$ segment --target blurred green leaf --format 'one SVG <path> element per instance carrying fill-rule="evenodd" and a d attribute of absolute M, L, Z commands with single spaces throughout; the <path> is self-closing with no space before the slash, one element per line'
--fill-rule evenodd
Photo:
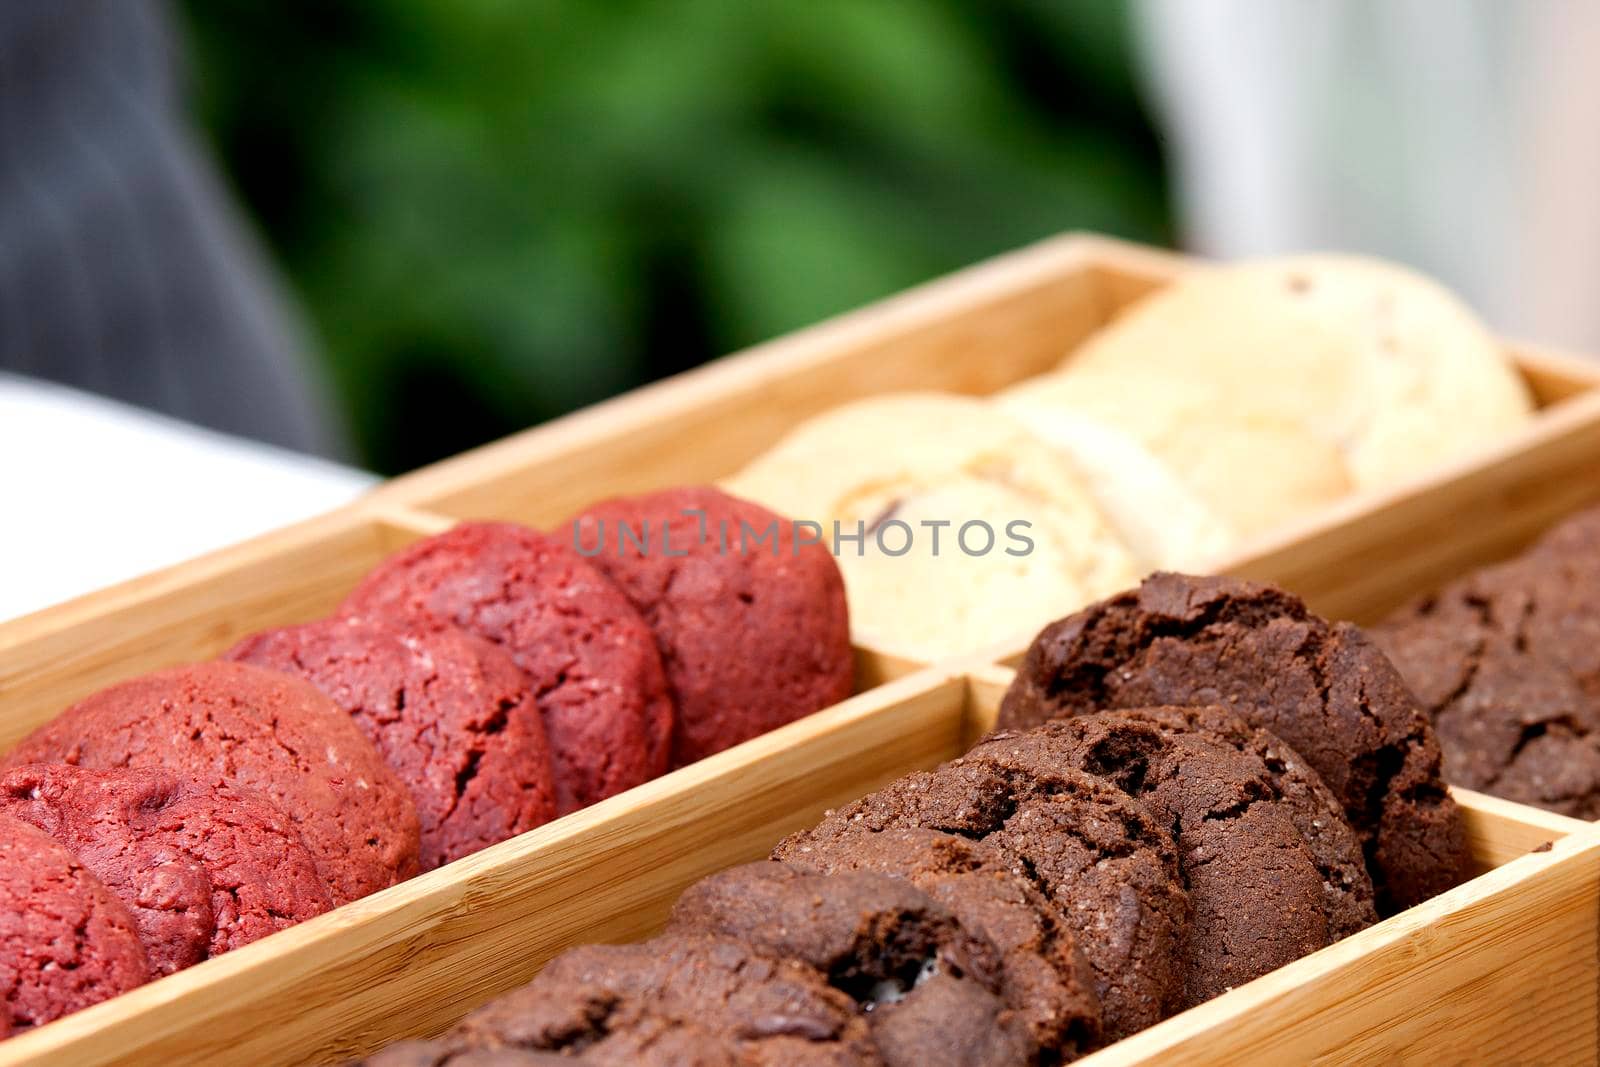
<path fill-rule="evenodd" d="M 982 5 L 951 0 L 532 0 L 292 0 L 268 6 L 241 0 L 189 0 L 197 107 L 241 195 L 258 219 L 305 303 L 366 458 L 383 471 L 413 466 L 881 296 L 996 252 L 1068 228 L 1091 228 L 1159 242 L 1168 232 L 1161 158 L 1129 73 L 1125 4 L 1007 0 Z"/>

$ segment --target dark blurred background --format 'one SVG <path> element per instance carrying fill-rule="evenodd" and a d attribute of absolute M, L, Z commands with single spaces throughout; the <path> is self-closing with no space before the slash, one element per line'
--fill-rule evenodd
<path fill-rule="evenodd" d="M 386 473 L 412 468 L 1046 235 L 1080 227 L 1164 244 L 1171 240 L 1162 151 L 1134 87 L 1126 4 L 1037 0 L 633 0 L 626 2 L 435 0 L 193 0 L 180 8 L 180 43 L 188 53 L 184 85 L 216 154 L 307 313 L 313 352 L 325 365 L 359 462 Z"/>

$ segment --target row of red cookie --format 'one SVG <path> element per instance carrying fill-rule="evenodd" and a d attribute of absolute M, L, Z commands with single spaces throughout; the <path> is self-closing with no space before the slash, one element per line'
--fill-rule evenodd
<path fill-rule="evenodd" d="M 331 618 L 247 637 L 220 662 L 185 666 L 134 679 L 88 698 L 30 737 L 9 758 L 8 796 L 29 800 L 23 817 L 69 848 L 64 861 L 113 918 L 103 937 L 125 959 L 128 929 L 148 962 L 23 1003 L 12 995 L 10 1024 L 28 1027 L 120 991 L 149 973 L 163 974 L 519 833 L 843 698 L 851 689 L 851 657 L 842 582 L 832 558 L 820 546 L 798 543 L 788 521 L 710 488 L 690 488 L 607 502 L 573 521 L 572 542 L 508 523 L 470 523 L 408 547 L 376 568 Z M 0 947 L 0 976 L 40 970 L 33 915 L 40 892 L 24 879 L 14 889 L 22 919 Z M 216 838 L 216 828 L 246 810 L 279 832 L 269 859 Z M 775 534 L 753 552 L 706 533 L 731 524 Z M 255 907 L 264 920 L 244 922 L 206 896 Z M 170 814 L 205 807 L 203 819 Z"/>

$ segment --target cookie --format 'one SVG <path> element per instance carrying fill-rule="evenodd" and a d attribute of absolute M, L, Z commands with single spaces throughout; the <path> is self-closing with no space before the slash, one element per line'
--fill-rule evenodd
<path fill-rule="evenodd" d="M 1515 431 L 1526 423 L 1533 409 L 1529 391 L 1504 351 L 1470 310 L 1438 284 L 1394 264 L 1348 256 L 1313 255 L 1275 258 L 1191 271 L 1144 299 L 1085 341 L 1062 365 L 1065 373 L 1110 378 L 1129 396 L 1155 385 L 1184 388 L 1206 409 L 1227 417 L 1270 417 L 1303 429 L 1338 452 L 1351 485 L 1362 488 L 1389 485 Z M 1273 457 L 1254 454 L 1231 468 L 1238 484 L 1249 484 L 1254 461 Z M 1206 448 L 1205 438 L 1193 438 L 1195 448 Z"/>
<path fill-rule="evenodd" d="M 1044 1062 L 1068 1062 L 1101 1044 L 1101 1008 L 1092 969 L 1056 910 L 1031 883 L 1014 870 L 1014 860 L 983 842 L 913 826 L 823 837 L 802 833 L 783 841 L 773 855 L 792 867 L 824 873 L 863 871 L 903 878 L 955 915 L 963 927 L 987 939 L 999 952 L 999 991 L 1002 1000 L 1024 1024 Z"/>
<path fill-rule="evenodd" d="M 505 1047 L 473 1049 L 463 1049 L 448 1040 L 399 1042 L 366 1059 L 354 1061 L 353 1067 L 470 1067 L 568 1067 L 585 1062 L 580 1058 L 565 1056 L 559 1053 L 537 1052 Z"/>
<path fill-rule="evenodd" d="M 0 815 L 0 981 L 10 1033 L 30 1029 L 143 984 L 151 976 L 133 918 L 117 898 L 61 845 L 21 820 Z"/>
<path fill-rule="evenodd" d="M 1299 958 L 1373 922 L 1372 892 L 1353 831 L 1343 835 L 1344 853 L 1319 864 L 1318 855 L 1341 838 L 1313 824 L 1344 821 L 1331 795 L 1279 789 L 1286 772 L 1273 773 L 1251 750 L 1249 730 L 1220 709 L 1127 709 L 1054 722 L 1024 733 L 999 733 L 980 743 L 963 760 L 1015 777 L 1047 782 L 1067 768 L 1093 774 L 1137 799 L 1173 835 L 1192 908 L 1186 951 L 1185 1006 L 1197 1004 Z M 1296 824 L 1302 819 L 1319 837 L 1314 849 Z M 1215 722 L 1242 743 L 1225 740 L 1205 727 Z"/>
<path fill-rule="evenodd" d="M 1540 537 L 1528 551 L 1529 555 L 1553 554 L 1562 557 L 1571 565 L 1591 568 L 1600 567 L 1600 507 L 1592 507 L 1567 518 Z"/>
<path fill-rule="evenodd" d="M 1600 611 L 1594 593 L 1600 586 L 1600 550 L 1584 549 L 1591 528 L 1585 520 L 1559 528 L 1523 557 L 1479 570 L 1397 611 L 1372 633 L 1433 720 L 1443 752 L 1445 777 L 1459 785 L 1588 820 L 1600 818 Z"/>
<path fill-rule="evenodd" d="M 561 1067 L 584 1063 L 583 1059 L 550 1052 L 539 1052 L 507 1047 L 463 1049 L 449 1039 L 426 1041 L 404 1041 L 389 1046 L 374 1056 L 354 1062 L 352 1067 Z"/>
<path fill-rule="evenodd" d="M 460 628 L 501 646 L 528 676 L 546 727 L 555 777 L 557 810 L 565 814 L 658 776 L 668 768 L 674 714 L 657 647 L 647 625 L 619 589 L 563 541 L 512 523 L 466 523 L 407 547 L 375 568 L 344 602 L 340 614 Z"/>
<path fill-rule="evenodd" d="M 144 814 L 171 802 L 177 790 L 176 780 L 160 771 L 92 771 L 61 764 L 35 764 L 15 768 L 0 775 L 0 814 L 26 822 L 60 843 L 130 911 L 153 977 L 168 974 L 205 959 L 215 926 L 210 879 L 202 865 L 186 853 L 134 826 Z"/>
<path fill-rule="evenodd" d="M 774 856 L 793 861 L 799 849 L 833 849 L 838 838 L 877 834 L 895 827 L 923 827 L 980 841 L 999 852 L 1010 869 L 1026 877 L 1053 907 L 1090 965 L 1107 1040 L 1114 1040 L 1153 1024 L 1178 1009 L 1183 991 L 1182 950 L 1187 937 L 1188 905 L 1174 844 L 1164 829 L 1133 800 L 1089 775 L 1066 770 L 1046 778 L 1014 774 L 985 762 L 957 760 L 934 771 L 911 774 L 864 798 L 830 813 L 820 824 L 785 841 Z"/>
<path fill-rule="evenodd" d="M 1408 907 L 1455 885 L 1466 875 L 1468 859 L 1463 821 L 1440 776 L 1440 751 L 1431 725 L 1391 663 L 1356 627 L 1315 617 L 1298 598 L 1270 586 L 1233 579 L 1156 574 L 1134 589 L 1047 626 L 1035 639 L 1002 703 L 999 726 L 1022 730 L 1053 718 L 1114 708 L 1216 703 L 1281 739 L 1303 758 L 1340 800 L 1362 843 L 1382 912 Z"/>
<path fill-rule="evenodd" d="M 1003 413 L 976 398 L 934 393 L 905 393 L 871 397 L 832 409 L 804 422 L 722 486 L 791 518 L 818 523 L 831 541 L 836 523 L 842 536 L 837 550 L 857 640 L 913 659 L 929 659 L 966 652 L 1025 633 L 1035 623 L 1126 584 L 1143 570 L 1069 461 Z"/>
<path fill-rule="evenodd" d="M 401 780 L 410 786 L 420 818 L 420 866 L 426 871 L 538 826 L 555 817 L 554 778 L 544 724 L 525 675 L 501 648 L 452 627 L 407 630 L 384 620 L 337 617 L 249 636 L 226 655 L 230 659 L 297 675 L 314 684 L 350 714 Z"/>
<path fill-rule="evenodd" d="M 1092 464 L 1101 483 L 1120 487 L 1129 498 L 1125 508 L 1162 533 L 1160 543 L 1172 547 L 1149 561 L 1156 566 L 1185 568 L 1216 557 L 1233 544 L 1343 497 L 1353 488 L 1338 448 L 1291 419 L 1271 411 L 1230 410 L 1181 379 L 1140 377 L 1135 384 L 1122 375 L 1087 373 L 1070 369 L 1025 380 L 995 396 L 995 402 L 1052 444 L 1081 457 L 1080 467 Z M 1142 464 L 1132 448 L 1108 449 L 1106 437 L 1115 431 L 1149 456 Z M 1172 486 L 1138 475 L 1152 462 L 1169 474 Z M 1096 435 L 1085 439 L 1085 425 L 1100 428 Z"/>
<path fill-rule="evenodd" d="M 1008 415 L 1025 425 L 1035 436 L 1062 454 L 1082 476 L 1089 491 L 1137 560 L 1146 568 L 1200 568 L 1229 551 L 1239 534 L 1225 517 L 1229 511 L 1208 499 L 1181 475 L 1176 461 L 1163 458 L 1115 414 L 1103 414 L 1084 405 L 1057 402 L 1052 386 L 1063 375 L 1048 375 L 1029 379 L 990 398 Z"/>
<path fill-rule="evenodd" d="M 867 1015 L 881 1055 L 887 1064 L 920 1067 L 928 1061 L 955 1064 L 1037 1063 L 1038 1051 L 1021 1019 L 998 997 L 1002 965 L 997 948 L 907 881 L 865 871 L 821 875 L 774 861 L 731 868 L 690 885 L 674 906 L 668 929 L 671 933 L 711 933 L 744 942 L 778 958 L 797 959 L 827 976 L 830 983 L 850 996 Z"/>
<path fill-rule="evenodd" d="M 649 625 L 658 644 L 677 715 L 671 762 L 680 767 L 847 698 L 853 690 L 854 663 L 843 582 L 830 550 L 767 509 L 706 486 L 690 486 L 601 502 L 568 523 L 574 547 L 618 586 Z M 770 539 L 756 546 L 747 540 L 764 534 Z"/>
<path fill-rule="evenodd" d="M 292 820 L 337 905 L 392 885 L 418 871 L 418 819 L 411 796 L 352 720 L 318 689 L 298 678 L 246 664 L 211 662 L 176 667 L 128 680 L 89 696 L 29 736 L 6 759 L 7 768 L 27 763 L 64 763 L 93 769 L 150 768 L 165 770 L 206 790 L 229 788 L 260 793 Z"/>
<path fill-rule="evenodd" d="M 162 770 L 94 770 L 62 764 L 30 764 L 13 768 L 0 776 L 0 813 L 29 823 L 63 844 L 126 905 L 134 919 L 154 975 L 167 974 L 332 909 L 330 892 L 292 821 L 262 796 L 228 789 L 199 789 Z"/>
<path fill-rule="evenodd" d="M 655 1065 L 705 1064 L 840 1067 L 882 1065 L 867 1019 L 848 995 L 830 986 L 823 975 L 798 961 L 775 959 L 733 939 L 704 935 L 666 935 L 638 944 L 576 947 L 553 959 L 532 982 L 473 1013 L 442 1040 L 459 1049 L 512 1049 L 564 1053 L 586 1064 L 649 1067 Z"/>
<path fill-rule="evenodd" d="M 1249 725 L 1233 713 L 1214 707 L 1132 709 L 1125 713 L 1157 728 L 1169 736 L 1199 732 L 1209 741 L 1231 744 L 1243 764 L 1269 784 L 1274 804 L 1284 809 L 1314 861 L 1321 877 L 1330 938 L 1337 941 L 1377 922 L 1375 891 L 1365 861 L 1361 844 L 1340 803 L 1313 769 L 1289 746 L 1271 733 Z"/>
<path fill-rule="evenodd" d="M 1012 486 L 977 477 L 964 477 L 909 493 L 870 521 L 859 547 L 841 543 L 840 565 L 845 577 L 858 639 L 874 648 L 920 662 L 969 653 L 1000 642 L 1018 643 L 1041 621 L 1088 601 L 1108 588 L 1125 584 L 1144 571 L 1131 557 L 1116 573 L 1086 577 L 1076 560 L 1082 551 L 1082 530 L 1061 511 L 1039 503 Z"/>

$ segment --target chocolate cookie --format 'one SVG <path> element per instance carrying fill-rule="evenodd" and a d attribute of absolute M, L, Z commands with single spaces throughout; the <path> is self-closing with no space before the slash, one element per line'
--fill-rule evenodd
<path fill-rule="evenodd" d="M 227 654 L 227 658 L 298 675 L 317 686 L 352 716 L 397 775 L 410 786 L 419 814 L 421 866 L 426 871 L 538 826 L 556 817 L 553 774 L 543 720 L 530 691 L 528 678 L 500 647 L 451 627 L 406 630 L 386 621 L 337 617 L 249 636 Z"/>
<path fill-rule="evenodd" d="M 674 906 L 669 933 L 708 933 L 734 938 L 777 958 L 796 959 L 826 975 L 831 985 L 849 995 L 868 1016 L 881 1056 L 887 1064 L 920 1067 L 929 1062 L 977 1066 L 1036 1063 L 1039 1051 L 1019 1017 L 999 998 L 1001 955 L 990 941 L 965 929 L 957 917 L 903 879 L 865 872 L 819 874 L 772 861 L 731 868 L 690 885 Z"/>
<path fill-rule="evenodd" d="M 1216 708 L 1187 718 L 1185 709 L 1126 709 L 1048 723 L 1025 733 L 1000 732 L 979 743 L 963 761 L 966 766 L 983 765 L 1010 776 L 1046 780 L 1070 767 L 1097 776 L 1134 797 L 1163 825 L 1171 828 L 1193 911 L 1185 954 L 1185 1007 L 1195 1005 L 1335 941 L 1335 914 L 1340 922 L 1359 921 L 1362 885 L 1331 893 L 1311 848 L 1298 831 L 1288 803 L 1282 801 L 1273 776 L 1260 759 L 1198 726 L 1202 717 L 1227 714 Z M 1346 869 L 1360 864 L 1352 835 Z"/>
<path fill-rule="evenodd" d="M 1358 838 L 1337 798 L 1295 751 L 1270 732 L 1250 726 L 1233 713 L 1214 707 L 1132 709 L 1126 713 L 1171 734 L 1197 733 L 1230 744 L 1255 773 L 1257 769 L 1270 784 L 1274 801 L 1284 809 L 1309 851 L 1323 880 L 1324 903 L 1331 939 L 1339 940 L 1377 922 L 1374 890 Z"/>
<path fill-rule="evenodd" d="M 914 825 L 982 841 L 999 851 L 1011 869 L 1027 877 L 1054 907 L 1092 968 L 1106 1038 L 1112 1041 L 1159 1021 L 1178 1007 L 1183 991 L 1182 949 L 1187 935 L 1188 905 L 1172 840 L 1141 806 L 1092 776 L 1067 769 L 1043 777 L 1020 774 L 984 761 L 956 760 L 934 771 L 908 775 L 871 795 L 829 814 L 817 827 L 786 839 L 774 856 L 791 861 L 799 848 L 831 849 L 835 839 Z"/>
<path fill-rule="evenodd" d="M 337 905 L 396 883 L 418 871 L 418 820 L 410 795 L 352 720 L 315 687 L 298 678 L 245 664 L 213 662 L 176 667 L 132 679 L 89 696 L 28 737 L 6 758 L 7 768 L 27 763 L 63 763 L 96 769 L 162 768 L 205 789 L 233 788 L 262 794 L 292 820 Z"/>
<path fill-rule="evenodd" d="M 1042 1062 L 1068 1062 L 1101 1044 L 1101 1007 L 1095 989 L 1095 975 L 1057 911 L 1024 876 L 1014 872 L 1015 860 L 985 843 L 919 827 L 909 826 L 823 837 L 798 833 L 780 844 L 773 855 L 792 867 L 826 873 L 864 871 L 904 878 L 956 916 L 964 928 L 985 937 L 999 952 L 1000 998 L 1026 1025 Z"/>
<path fill-rule="evenodd" d="M 22 821 L 0 815 L 0 990 L 4 995 L 10 1033 L 34 1027 L 136 987 L 149 979 L 148 964 L 131 915 L 112 893 L 61 845 Z"/>
<path fill-rule="evenodd" d="M 1374 640 L 1388 653 L 1434 722 L 1443 752 L 1445 776 L 1460 785 L 1588 820 L 1600 818 L 1600 599 L 1600 536 L 1588 515 L 1557 529 L 1525 556 L 1472 573 L 1398 611 L 1373 631 Z"/>
<path fill-rule="evenodd" d="M 655 634 L 678 716 L 673 745 L 673 765 L 682 766 L 847 698 L 853 690 L 853 658 L 843 580 L 833 556 L 820 542 L 804 543 L 791 522 L 766 509 L 707 486 L 691 486 L 599 502 L 569 523 L 574 546 L 621 588 Z"/>
<path fill-rule="evenodd" d="M 405 1041 L 389 1046 L 374 1056 L 354 1063 L 366 1067 L 572 1067 L 585 1062 L 580 1056 L 566 1056 L 559 1053 L 534 1051 L 505 1047 L 464 1049 L 447 1039 L 427 1041 Z"/>
<path fill-rule="evenodd" d="M 155 769 L 98 771 L 62 764 L 30 764 L 13 768 L 0 777 L 0 813 L 26 821 L 62 843 L 127 906 L 135 921 L 154 975 L 164 975 L 330 910 L 333 901 L 314 860 L 291 821 L 263 797 L 230 789 L 201 789 Z"/>
<path fill-rule="evenodd" d="M 428 1041 L 404 1041 L 389 1046 L 372 1057 L 354 1062 L 365 1067 L 572 1067 L 585 1062 L 580 1056 L 565 1056 L 560 1053 L 532 1051 L 506 1047 L 465 1049 L 447 1039 Z"/>
<path fill-rule="evenodd" d="M 1156 574 L 1138 587 L 1047 626 L 1035 639 L 1001 707 L 1000 726 L 1020 730 L 1057 717 L 1125 707 L 1218 704 L 1276 735 L 1298 752 L 1340 800 L 1362 843 L 1382 909 L 1404 908 L 1451 887 L 1465 876 L 1468 859 L 1463 821 L 1440 776 L 1440 753 L 1433 729 L 1391 663 L 1356 627 L 1317 618 L 1297 598 L 1273 587 L 1232 579 Z"/>
<path fill-rule="evenodd" d="M 341 614 L 455 626 L 502 646 L 528 675 L 547 730 L 555 776 L 558 811 L 566 814 L 662 774 L 668 766 L 674 714 L 656 643 L 643 619 L 614 584 L 563 542 L 511 523 L 466 523 L 411 545 L 376 567 L 345 601 Z"/>
<path fill-rule="evenodd" d="M 667 935 L 637 944 L 578 947 L 557 957 L 529 984 L 477 1010 L 441 1041 L 452 1049 L 513 1049 L 563 1053 L 587 1064 L 633 1067 L 704 1065 L 794 1067 L 876 1067 L 882 1063 L 867 1022 L 850 997 L 830 986 L 824 976 L 800 962 L 773 958 L 735 940 L 707 935 Z"/>

